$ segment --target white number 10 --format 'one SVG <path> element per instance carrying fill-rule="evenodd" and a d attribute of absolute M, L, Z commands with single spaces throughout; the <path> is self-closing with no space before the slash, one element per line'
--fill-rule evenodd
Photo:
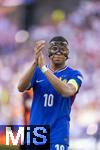
<path fill-rule="evenodd" d="M 56 145 L 55 146 L 56 150 L 65 150 L 65 149 L 64 145 L 60 145 L 58 144 Z"/>
<path fill-rule="evenodd" d="M 48 94 L 44 94 L 44 99 L 45 97 L 44 102 L 44 107 L 48 107 L 46 106 L 52 107 L 54 102 L 54 95 L 53 94 L 49 94 L 48 96 Z"/>

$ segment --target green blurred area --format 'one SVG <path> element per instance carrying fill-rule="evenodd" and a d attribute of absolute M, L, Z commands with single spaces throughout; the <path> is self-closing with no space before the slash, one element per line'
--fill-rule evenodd
<path fill-rule="evenodd" d="M 10 146 L 0 145 L 0 150 L 19 150 L 21 149 L 17 146 L 11 146 L 13 145 Z"/>

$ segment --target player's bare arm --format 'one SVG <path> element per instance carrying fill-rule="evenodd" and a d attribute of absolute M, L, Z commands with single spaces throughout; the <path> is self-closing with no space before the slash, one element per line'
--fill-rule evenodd
<path fill-rule="evenodd" d="M 36 64 L 35 60 L 27 72 L 23 75 L 19 81 L 18 85 L 18 89 L 20 92 L 24 92 L 27 88 L 28 90 L 28 88 L 30 85 L 31 80 L 34 73 L 35 68 L 37 64 Z"/>
<path fill-rule="evenodd" d="M 72 96 L 77 92 L 76 89 L 76 88 L 73 84 L 69 83 L 66 84 L 64 83 L 58 78 L 49 70 L 48 69 L 45 73 L 46 76 L 50 82 L 53 86 L 55 90 L 63 96 L 66 97 Z"/>
<path fill-rule="evenodd" d="M 23 92 L 30 87 L 31 81 L 34 74 L 35 67 L 37 66 L 37 62 L 39 54 L 39 53 L 44 46 L 45 41 L 40 41 L 36 42 L 36 44 L 34 48 L 35 55 L 35 59 L 31 66 L 28 70 L 22 77 L 19 82 L 18 86 L 18 90 L 21 92 Z"/>
<path fill-rule="evenodd" d="M 53 86 L 56 91 L 60 94 L 65 97 L 73 96 L 77 91 L 76 85 L 75 87 L 72 83 L 68 83 L 66 84 L 64 83 L 52 73 L 52 70 L 51 72 L 48 68 L 45 72 L 45 75 Z M 42 52 L 41 51 L 38 59 L 38 65 L 42 71 L 42 67 L 45 66 L 44 57 Z"/>

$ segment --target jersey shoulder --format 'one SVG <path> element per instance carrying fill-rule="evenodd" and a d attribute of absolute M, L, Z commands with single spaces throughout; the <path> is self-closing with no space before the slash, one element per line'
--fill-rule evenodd
<path fill-rule="evenodd" d="M 83 77 L 82 73 L 78 70 L 74 69 L 70 67 L 68 67 L 68 70 L 70 75 L 70 79 L 68 80 L 74 81 L 72 80 L 76 81 L 76 82 L 78 86 L 79 87 L 80 87 L 83 81 Z"/>
<path fill-rule="evenodd" d="M 65 68 L 67 69 L 70 74 L 70 75 L 74 76 L 72 75 L 78 75 L 82 77 L 83 79 L 83 77 L 82 73 L 78 70 L 74 69 L 70 67 Z"/>

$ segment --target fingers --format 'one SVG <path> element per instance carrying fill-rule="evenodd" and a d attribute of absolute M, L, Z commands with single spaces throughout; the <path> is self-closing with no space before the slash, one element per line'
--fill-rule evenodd
<path fill-rule="evenodd" d="M 37 41 L 34 49 L 35 51 L 36 56 L 42 49 L 43 49 L 45 45 L 45 41 L 43 40 L 39 40 L 41 41 Z"/>
<path fill-rule="evenodd" d="M 36 58 L 37 58 L 41 55 L 41 51 L 40 51 L 36 54 Z"/>
<path fill-rule="evenodd" d="M 38 67 L 40 68 L 45 64 L 43 54 L 41 51 L 40 54 L 38 58 Z"/>
<path fill-rule="evenodd" d="M 38 59 L 41 58 L 42 54 L 42 52 L 40 51 L 36 54 L 35 59 L 35 60 L 37 63 L 38 65 Z"/>
<path fill-rule="evenodd" d="M 41 58 L 42 51 L 40 51 L 44 48 L 45 44 L 45 41 L 43 40 L 39 40 L 41 41 L 37 41 L 34 48 L 35 54 L 35 61 L 37 64 L 38 65 L 41 63 L 38 63 L 42 61 L 38 61 L 39 57 L 42 59 L 39 60 L 43 59 Z"/>
<path fill-rule="evenodd" d="M 40 44 L 45 43 L 45 40 L 38 40 L 40 41 L 36 41 L 36 45 Z"/>
<path fill-rule="evenodd" d="M 38 62 L 38 59 L 41 53 L 42 47 L 43 49 L 45 45 L 45 41 L 43 40 L 39 40 L 41 41 L 37 41 L 34 49 L 35 51 L 35 61 Z"/>

